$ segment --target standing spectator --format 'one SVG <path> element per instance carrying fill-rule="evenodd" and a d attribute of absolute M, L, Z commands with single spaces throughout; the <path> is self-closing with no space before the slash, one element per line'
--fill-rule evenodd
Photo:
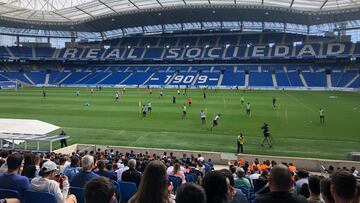
<path fill-rule="evenodd" d="M 57 201 L 57 203 L 76 203 L 76 197 L 73 195 L 68 195 L 69 188 L 69 184 L 68 179 L 66 176 L 61 176 L 61 177 L 57 175 L 58 173 L 57 165 L 54 162 L 50 161 L 46 161 L 42 166 L 39 174 L 41 177 L 34 178 L 31 182 L 31 189 L 36 191 L 53 193 Z M 60 188 L 62 185 L 62 189 Z"/>
<path fill-rule="evenodd" d="M 318 176 L 310 176 L 308 182 L 309 180 L 309 187 L 310 197 L 308 198 L 308 202 L 311 203 L 323 203 L 323 202 L 320 198 L 320 184 L 321 178 Z"/>
<path fill-rule="evenodd" d="M 116 201 L 115 190 L 113 182 L 107 178 L 103 177 L 96 177 L 88 182 L 85 186 L 84 192 L 85 200 L 86 203 L 115 203 Z"/>
<path fill-rule="evenodd" d="M 137 192 L 128 202 L 131 203 L 168 203 L 172 202 L 169 194 L 167 181 L 166 176 L 166 169 L 165 165 L 161 162 L 157 160 L 150 162 L 146 168 L 144 174 Z"/>
<path fill-rule="evenodd" d="M 35 173 L 35 177 L 39 177 L 40 168 L 41 158 L 39 154 L 36 154 L 34 158 L 34 164 L 36 169 Z"/>
<path fill-rule="evenodd" d="M 238 188 L 242 188 L 247 190 L 248 194 L 244 194 L 247 196 L 249 193 L 250 192 L 251 188 L 251 184 L 249 179 L 245 177 L 245 172 L 243 168 L 238 168 L 237 171 L 237 176 L 234 181 L 235 183 L 235 187 Z"/>
<path fill-rule="evenodd" d="M 204 189 L 200 186 L 193 183 L 187 183 L 180 186 L 177 192 L 176 199 L 176 203 L 206 203 L 206 195 Z"/>
<path fill-rule="evenodd" d="M 335 203 L 351 203 L 352 199 L 355 197 L 356 193 L 356 179 L 350 172 L 343 170 L 338 170 L 331 178 L 331 193 L 335 201 Z"/>
<path fill-rule="evenodd" d="M 129 169 L 123 172 L 122 177 L 122 181 L 131 182 L 135 183 L 137 187 L 139 187 L 141 179 L 141 173 L 136 170 L 136 161 L 135 159 L 131 159 L 130 161 L 129 159 L 128 165 Z"/>
<path fill-rule="evenodd" d="M 320 181 L 320 188 L 322 199 L 323 199 L 325 203 L 333 203 L 335 202 L 332 196 L 331 191 L 331 179 L 329 178 L 325 178 Z"/>
<path fill-rule="evenodd" d="M 207 198 L 207 203 L 225 203 L 231 200 L 234 192 L 231 187 L 229 179 L 222 173 L 218 171 L 209 171 L 205 176 L 202 185 L 205 191 Z"/>
<path fill-rule="evenodd" d="M 170 175 L 171 175 L 181 178 L 182 182 L 182 183 L 186 183 L 186 179 L 185 175 L 183 171 L 181 171 L 181 168 L 179 163 L 175 163 L 173 169 L 170 173 Z"/>
<path fill-rule="evenodd" d="M 101 160 L 100 159 L 97 163 L 98 171 L 96 173 L 97 175 L 106 177 L 114 181 L 117 181 L 117 177 L 115 173 L 115 172 L 107 170 L 106 167 L 105 161 Z"/>
<path fill-rule="evenodd" d="M 20 175 L 18 174 L 20 170 L 23 159 L 22 155 L 19 153 L 16 153 L 9 155 L 6 161 L 7 167 L 7 172 L 0 176 L 0 188 L 5 189 L 9 189 L 18 191 L 21 195 L 22 195 L 24 191 L 28 189 L 30 185 L 28 178 Z"/>
<path fill-rule="evenodd" d="M 270 173 L 269 183 L 269 187 L 271 192 L 257 196 L 255 199 L 255 203 L 307 203 L 307 201 L 303 196 L 299 196 L 294 194 L 290 192 L 290 190 L 293 186 L 293 182 L 291 172 L 286 166 L 281 164 L 282 165 L 277 165 L 273 167 Z"/>
<path fill-rule="evenodd" d="M 98 177 L 98 175 L 93 172 L 92 171 L 92 170 L 94 166 L 94 159 L 93 157 L 89 155 L 85 155 L 81 160 L 81 162 L 82 168 L 80 172 L 74 175 L 70 181 L 70 186 L 75 187 L 83 188 L 88 181 L 94 178 Z"/>
<path fill-rule="evenodd" d="M 65 138 L 67 134 L 66 134 L 64 130 L 62 130 L 60 134 L 59 133 L 60 137 L 64 137 L 64 138 L 60 140 L 61 146 L 61 148 L 66 147 L 67 147 L 67 139 Z"/>
<path fill-rule="evenodd" d="M 78 157 L 76 156 L 72 156 L 71 158 L 71 162 L 70 166 L 69 166 L 65 168 L 63 173 L 67 176 L 69 180 L 71 180 L 73 176 L 79 172 L 80 171 L 79 164 L 80 161 Z"/>

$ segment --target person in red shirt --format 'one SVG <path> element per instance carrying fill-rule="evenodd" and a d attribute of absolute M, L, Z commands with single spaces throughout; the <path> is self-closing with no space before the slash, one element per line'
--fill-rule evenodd
<path fill-rule="evenodd" d="M 189 107 L 191 107 L 192 102 L 192 98 L 191 97 L 187 97 L 189 98 L 187 99 Z"/>

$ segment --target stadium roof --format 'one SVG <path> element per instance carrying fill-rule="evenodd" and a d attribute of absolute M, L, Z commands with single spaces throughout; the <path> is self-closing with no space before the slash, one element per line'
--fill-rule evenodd
<path fill-rule="evenodd" d="M 329 23 L 360 19 L 360 0 L 0 0 L 0 24 L 5 27 L 30 28 L 44 29 L 61 30 L 69 30 L 98 32 L 128 27 L 144 26 L 149 25 L 159 25 L 175 23 L 197 22 L 212 21 L 245 21 L 278 22 L 292 23 L 310 25 L 325 23 Z"/>

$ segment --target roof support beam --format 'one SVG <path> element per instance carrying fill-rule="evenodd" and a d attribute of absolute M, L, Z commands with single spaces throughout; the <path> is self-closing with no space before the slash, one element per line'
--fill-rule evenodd
<path fill-rule="evenodd" d="M 325 6 L 328 1 L 329 0 L 324 0 L 324 1 L 321 7 L 320 6 L 320 10 Z"/>
<path fill-rule="evenodd" d="M 262 0 L 261 6 L 262 5 L 264 4 L 264 0 Z"/>
<path fill-rule="evenodd" d="M 67 21 L 72 21 L 70 18 L 66 17 L 65 16 L 54 11 L 53 12 L 54 14 L 59 16 L 63 18 L 69 20 Z"/>
<path fill-rule="evenodd" d="M 25 11 L 27 9 L 16 9 L 8 11 L 0 12 L 0 15 L 12 13 L 21 11 Z"/>
<path fill-rule="evenodd" d="M 183 1 L 186 6 L 187 4 L 185 0 L 184 0 Z"/>
<path fill-rule="evenodd" d="M 293 4 L 295 0 L 292 0 L 292 1 L 289 8 L 292 8 Z"/>
<path fill-rule="evenodd" d="M 135 3 L 130 0 L 127 1 L 132 4 L 132 5 L 138 9 L 140 9 Z"/>
<path fill-rule="evenodd" d="M 211 0 L 208 0 L 208 3 L 211 4 Z"/>
<path fill-rule="evenodd" d="M 120 14 L 116 11 L 111 7 L 102 1 L 100 0 L 97 1 L 102 4 L 114 12 L 114 13 L 118 14 Z"/>
<path fill-rule="evenodd" d="M 75 8 L 80 11 L 88 15 L 92 18 L 96 18 L 94 16 L 87 12 L 82 9 L 78 8 L 80 7 L 75 6 L 74 8 Z"/>
<path fill-rule="evenodd" d="M 163 7 L 162 3 L 158 0 L 156 0 L 159 5 L 163 8 Z"/>

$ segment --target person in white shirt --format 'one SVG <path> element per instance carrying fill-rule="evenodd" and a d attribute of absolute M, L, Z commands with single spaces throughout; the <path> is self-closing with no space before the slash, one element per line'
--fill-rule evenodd
<path fill-rule="evenodd" d="M 68 195 L 68 192 L 70 187 L 67 176 L 59 176 L 57 166 L 54 162 L 50 161 L 46 161 L 42 166 L 40 171 L 40 175 L 41 177 L 34 178 L 31 182 L 30 188 L 35 191 L 44 192 L 48 192 L 54 194 L 55 197 L 57 201 L 57 203 L 76 203 L 77 201 L 75 196 L 73 195 Z M 62 189 L 60 188 L 61 186 L 59 183 L 60 181 L 62 184 Z"/>
<path fill-rule="evenodd" d="M 122 160 L 124 161 L 119 160 L 118 164 L 117 162 L 118 169 L 114 172 L 117 174 L 117 179 L 119 180 L 123 180 L 121 179 L 122 177 L 122 173 L 130 168 L 127 166 L 128 160 L 126 159 Z"/>
<path fill-rule="evenodd" d="M 206 123 L 206 114 L 202 109 L 200 113 L 200 117 L 203 125 L 204 124 Z"/>
<path fill-rule="evenodd" d="M 218 121 L 220 118 L 220 114 L 216 115 L 213 121 L 213 123 L 211 127 L 211 130 L 218 125 Z"/>

